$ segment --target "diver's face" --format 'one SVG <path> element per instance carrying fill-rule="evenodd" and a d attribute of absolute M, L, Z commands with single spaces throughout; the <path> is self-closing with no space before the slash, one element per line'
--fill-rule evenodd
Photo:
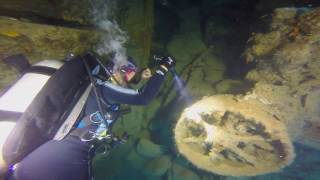
<path fill-rule="evenodd" d="M 136 74 L 136 72 L 134 71 L 132 71 L 126 74 L 126 81 L 129 82 L 133 79 Z"/>
<path fill-rule="evenodd" d="M 136 72 L 132 71 L 126 74 L 126 75 L 122 72 L 118 72 L 114 73 L 114 76 L 116 79 L 120 84 L 120 85 L 124 86 L 128 84 L 135 76 L 136 74 Z"/>

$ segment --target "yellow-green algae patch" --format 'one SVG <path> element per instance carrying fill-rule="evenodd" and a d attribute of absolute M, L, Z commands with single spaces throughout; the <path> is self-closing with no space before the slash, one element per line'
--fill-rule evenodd
<path fill-rule="evenodd" d="M 1 48 L 0 53 L 1 57 L 15 53 L 22 53 L 26 55 L 30 60 L 34 61 L 38 61 L 42 59 L 47 58 L 55 59 L 59 60 L 64 58 L 68 52 L 81 53 L 95 46 L 99 39 L 102 33 L 97 31 L 84 29 L 69 28 L 57 26 L 45 25 L 21 21 L 8 18 L 1 17 L 0 20 L 1 25 L 0 28 L 0 36 L 1 34 L 0 42 L 4 41 L 4 40 L 12 42 L 13 46 L 10 46 L 10 50 L 7 45 L 6 48 Z M 18 44 L 19 50 L 17 48 L 14 44 Z"/>
<path fill-rule="evenodd" d="M 0 59 L 3 59 L 9 56 L 17 54 L 24 54 L 32 64 L 33 63 L 46 59 L 63 60 L 69 52 L 80 54 L 91 49 L 96 45 L 103 33 L 104 32 L 86 29 L 68 28 L 59 26 L 55 26 L 32 23 L 4 17 L 0 17 Z M 16 72 L 6 66 L 0 62 L 0 89 L 9 84 L 12 80 L 16 78 Z"/>
<path fill-rule="evenodd" d="M 184 110 L 175 128 L 175 141 L 179 152 L 182 154 L 196 166 L 207 171 L 222 175 L 235 176 L 253 176 L 277 171 L 291 163 L 294 158 L 294 150 L 285 125 L 266 111 L 265 111 L 249 100 L 237 101 L 234 96 L 228 95 L 220 95 L 216 96 L 206 97 Z"/>

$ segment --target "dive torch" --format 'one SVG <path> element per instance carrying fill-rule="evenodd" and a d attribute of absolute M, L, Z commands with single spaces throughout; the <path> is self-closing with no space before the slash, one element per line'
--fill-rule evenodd
<path fill-rule="evenodd" d="M 155 55 L 153 57 L 155 61 L 155 64 L 160 64 L 163 59 L 166 58 L 170 58 L 171 60 L 171 57 L 163 57 Z M 169 70 L 172 74 L 173 76 L 177 76 L 178 74 L 174 66 L 173 66 L 169 68 Z"/>

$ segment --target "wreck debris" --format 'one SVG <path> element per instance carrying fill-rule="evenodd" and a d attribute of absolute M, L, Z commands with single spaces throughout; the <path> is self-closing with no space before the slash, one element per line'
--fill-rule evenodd
<path fill-rule="evenodd" d="M 236 101 L 232 95 L 216 95 L 218 96 L 205 97 L 188 108 L 183 112 L 175 128 L 175 139 L 178 150 L 182 154 L 196 166 L 207 171 L 222 175 L 241 176 L 250 176 L 277 171 L 291 163 L 295 155 L 289 134 L 287 132 L 286 125 L 275 118 L 268 112 L 257 106 L 255 101 L 251 99 L 248 100 Z"/>

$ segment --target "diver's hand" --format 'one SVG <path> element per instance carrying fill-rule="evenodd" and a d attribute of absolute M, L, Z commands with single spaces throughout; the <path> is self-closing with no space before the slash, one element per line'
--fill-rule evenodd
<path fill-rule="evenodd" d="M 174 67 L 176 63 L 176 62 L 172 57 L 168 56 L 169 57 L 163 57 L 160 61 L 160 65 L 161 67 L 166 69 L 167 71 Z"/>
<path fill-rule="evenodd" d="M 143 70 L 141 76 L 142 79 L 149 79 L 152 75 L 151 70 L 148 68 L 147 68 Z"/>

